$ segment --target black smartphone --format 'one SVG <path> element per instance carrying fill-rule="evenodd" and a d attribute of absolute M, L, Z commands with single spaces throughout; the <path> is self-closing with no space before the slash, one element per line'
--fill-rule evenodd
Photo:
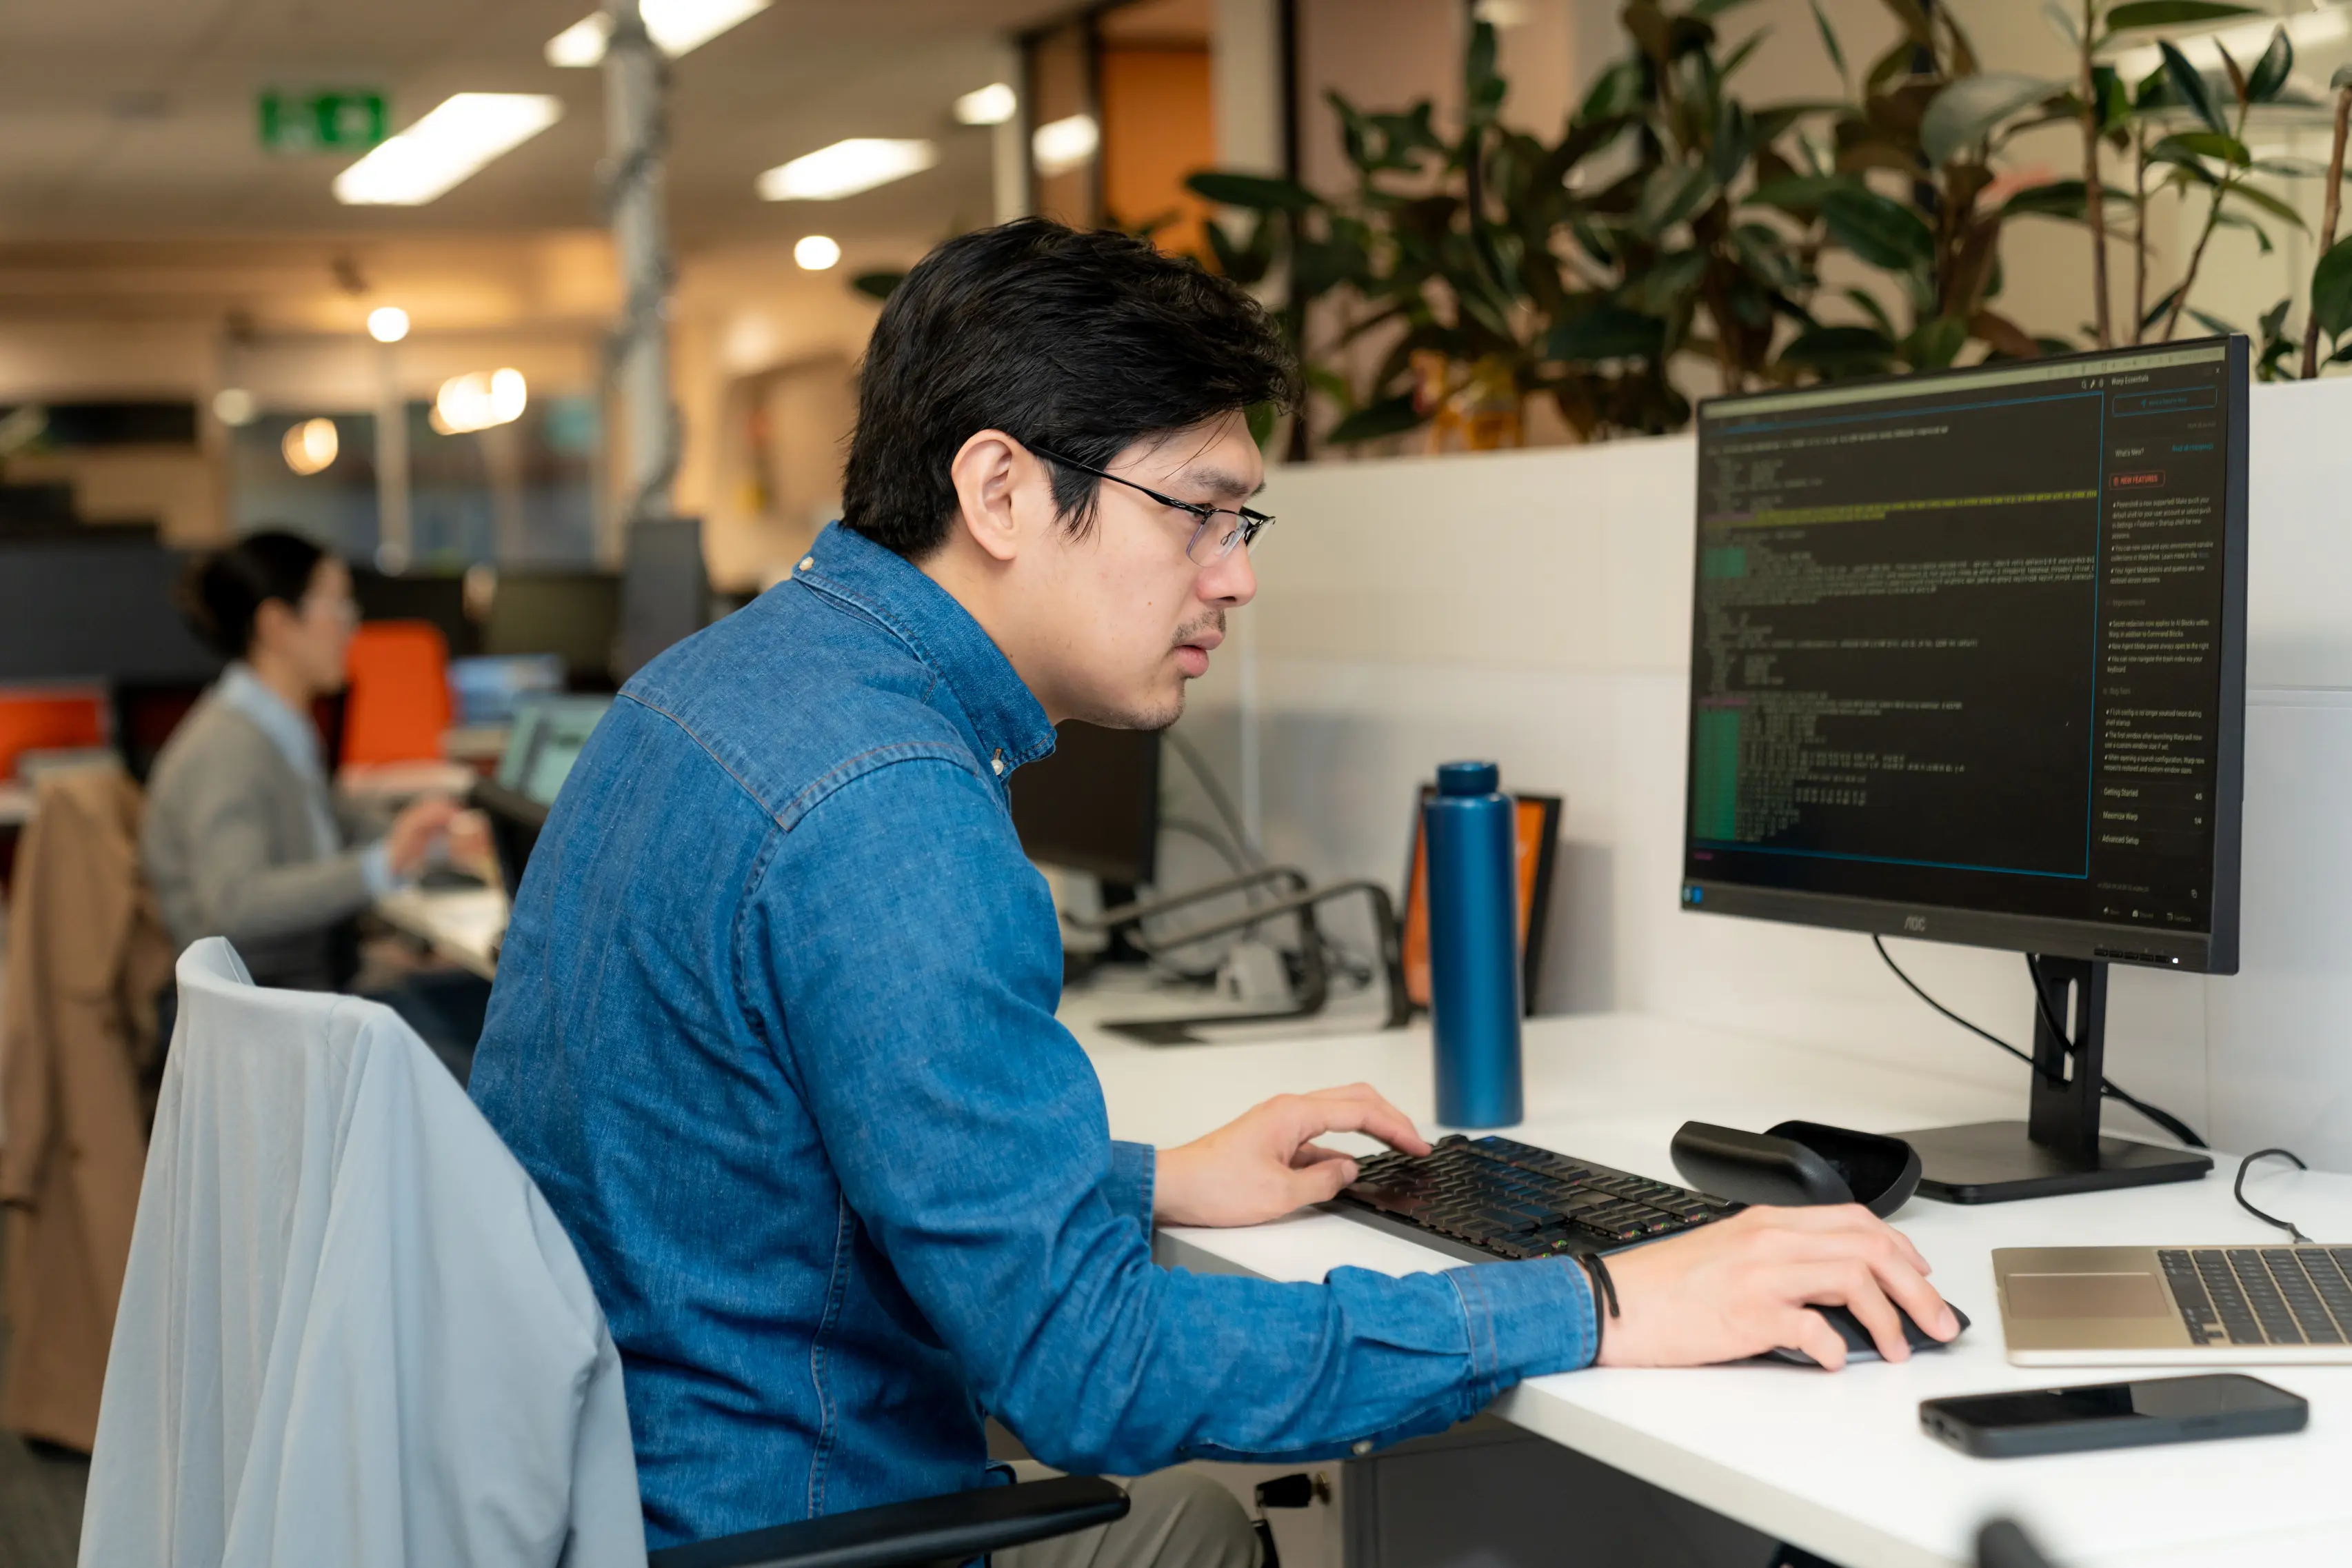
<path fill-rule="evenodd" d="M 1977 1458 L 2008 1458 L 2302 1431 L 2308 1420 L 2307 1401 L 2292 1393 L 2242 1373 L 2220 1373 L 1932 1399 L 1920 1404 L 1921 1426 L 1929 1434 Z"/>

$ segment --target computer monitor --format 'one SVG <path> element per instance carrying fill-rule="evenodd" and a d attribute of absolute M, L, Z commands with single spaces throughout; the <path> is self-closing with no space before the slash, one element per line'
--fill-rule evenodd
<path fill-rule="evenodd" d="M 550 806 L 596 726 L 612 704 L 612 698 L 597 696 L 569 697 L 526 697 L 517 703 L 508 740 L 495 775 L 498 784 Z"/>
<path fill-rule="evenodd" d="M 2236 970 L 2244 689 L 2248 383 L 2247 340 L 2235 337 L 1712 400 L 1699 409 L 1696 552 L 1683 898 L 1685 909 L 2019 950 L 2032 955 L 2038 999 L 2032 1121 L 1916 1132 L 1931 1195 L 1978 1202 L 2200 1176 L 2209 1159 L 2097 1135 L 2106 965 L 2113 962 L 2226 974 Z"/>
<path fill-rule="evenodd" d="M 623 681 L 667 648 L 704 627 L 710 621 L 710 591 L 701 542 L 701 526 L 698 519 L 649 519 L 635 521 L 628 527 L 621 585 L 620 627 L 614 673 Z"/>
<path fill-rule="evenodd" d="M 445 574 L 387 574 L 362 565 L 351 568 L 352 593 L 363 621 L 419 620 L 430 623 L 441 632 L 452 658 L 471 657 L 479 646 L 482 628 L 467 614 L 463 576 Z"/>
<path fill-rule="evenodd" d="M 620 584 L 613 574 L 591 570 L 505 568 L 499 571 L 482 635 L 481 653 L 491 656 L 557 653 L 563 658 L 570 681 L 576 687 L 610 687 L 619 619 Z"/>
<path fill-rule="evenodd" d="M 188 556 L 133 539 L 113 539 L 107 529 L 85 527 L 70 537 L 0 542 L 0 682 L 58 679 L 212 679 L 226 661 L 194 636 L 177 603 L 177 590 Z"/>
<path fill-rule="evenodd" d="M 1160 737 L 1155 731 L 1112 731 L 1072 721 L 1060 726 L 1056 749 L 1050 756 L 1024 766 L 1013 776 L 1010 790 L 1012 817 L 1025 851 L 1032 859 L 1092 874 L 1125 889 L 1154 880 L 1159 816 Z"/>

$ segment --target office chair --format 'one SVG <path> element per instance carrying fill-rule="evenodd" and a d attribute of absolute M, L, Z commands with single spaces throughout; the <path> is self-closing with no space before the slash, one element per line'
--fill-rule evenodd
<path fill-rule="evenodd" d="M 180 1011 L 141 1194 L 99 1418 L 83 1547 L 88 1561 L 220 1560 L 230 1532 L 303 1561 L 553 1563 L 627 1568 L 646 1562 L 618 1354 L 567 1237 L 524 1171 L 409 1026 L 387 1008 L 354 998 L 257 987 L 226 939 L 195 942 L 178 961 Z M 651 1568 L 950 1568 L 992 1551 L 1114 1522 L 1129 1510 L 1123 1489 L 1097 1478 L 1066 1477 L 892 1504 L 692 1543 L 651 1554 Z"/>
<path fill-rule="evenodd" d="M 443 755 L 443 735 L 452 721 L 446 642 L 437 627 L 422 621 L 364 622 L 355 632 L 348 652 L 349 686 L 340 760 L 345 763 L 373 763 L 436 760 Z"/>

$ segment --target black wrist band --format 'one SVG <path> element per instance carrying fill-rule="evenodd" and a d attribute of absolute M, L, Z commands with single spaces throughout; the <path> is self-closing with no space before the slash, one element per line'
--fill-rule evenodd
<path fill-rule="evenodd" d="M 1594 1361 L 1598 1361 L 1604 1333 L 1603 1314 L 1600 1310 L 1601 1303 L 1605 1300 L 1608 1319 L 1622 1316 L 1612 1280 L 1604 1263 L 1597 1254 L 1587 1254 L 1578 1259 L 1588 1274 L 1595 1300 L 1594 1324 L 1595 1334 Z"/>

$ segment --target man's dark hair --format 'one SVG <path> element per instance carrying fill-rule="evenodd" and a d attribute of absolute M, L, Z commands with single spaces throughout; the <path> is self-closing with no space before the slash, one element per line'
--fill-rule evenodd
<path fill-rule="evenodd" d="M 1104 468 L 1134 442 L 1265 403 L 1286 408 L 1294 401 L 1295 364 L 1269 315 L 1238 286 L 1132 237 L 1028 218 L 949 240 L 919 262 L 891 295 L 874 331 L 860 376 L 858 416 L 844 478 L 844 523 L 908 559 L 922 558 L 942 544 L 959 504 L 949 470 L 955 454 L 971 435 L 991 427 L 1087 465 Z M 1057 466 L 1054 491 L 1063 517 L 1080 531 L 1090 525 L 1097 479 Z"/>

